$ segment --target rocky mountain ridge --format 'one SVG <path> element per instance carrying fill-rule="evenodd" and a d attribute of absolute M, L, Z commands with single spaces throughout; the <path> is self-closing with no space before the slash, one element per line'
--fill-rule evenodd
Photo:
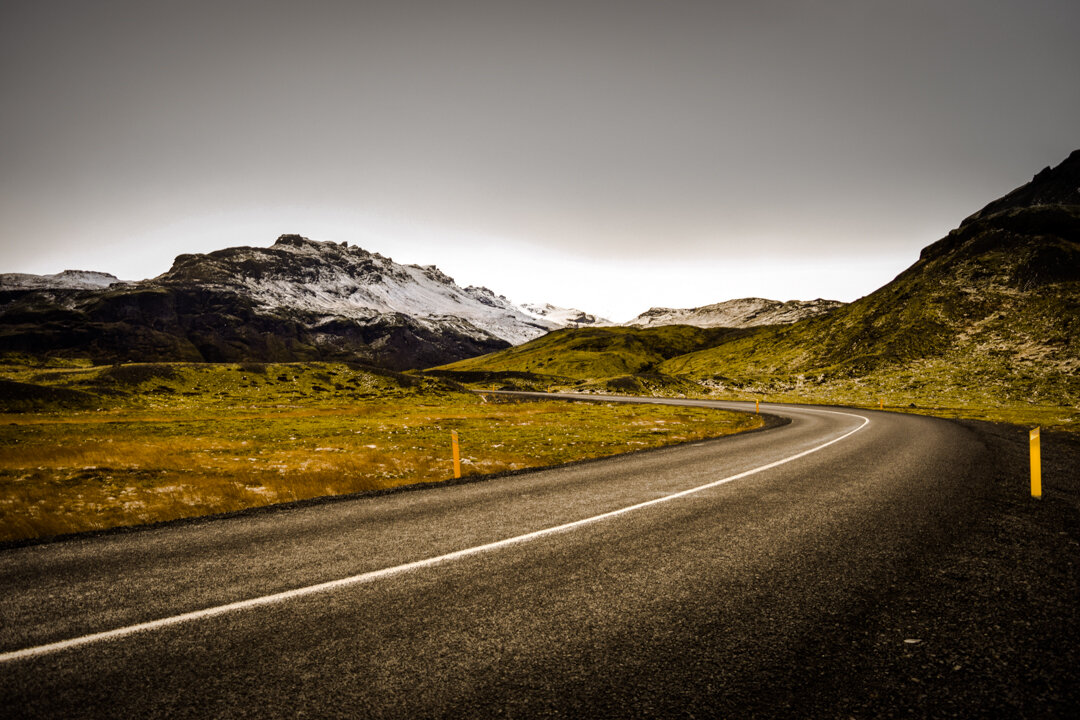
<path fill-rule="evenodd" d="M 113 284 L 122 282 L 115 275 L 96 271 L 66 270 L 59 273 L 48 275 L 38 275 L 23 273 L 12 273 L 0 274 L 0 291 L 15 290 L 61 290 L 65 289 L 84 290 L 93 290 L 106 288 Z"/>
<path fill-rule="evenodd" d="M 312 240 L 296 235 L 282 235 L 270 248 L 236 247 L 204 254 L 178 256 L 169 271 L 153 281 L 165 285 L 196 283 L 205 287 L 217 287 L 245 294 L 268 312 L 298 311 L 333 318 L 368 321 L 385 314 L 407 315 L 435 332 L 448 324 L 480 341 L 495 338 L 516 345 L 558 327 L 554 323 L 525 314 L 507 298 L 482 287 L 462 287 L 434 266 L 404 265 L 358 247 Z"/>
<path fill-rule="evenodd" d="M 654 327 L 668 325 L 689 325 L 704 328 L 726 327 L 731 328 L 745 328 L 769 325 L 789 324 L 830 312 L 845 304 L 838 301 L 819 299 L 807 301 L 793 300 L 785 302 L 760 298 L 742 298 L 689 309 L 678 309 L 655 307 L 626 322 L 623 326 Z"/>
<path fill-rule="evenodd" d="M 1080 205 L 1080 149 L 1074 151 L 1061 163 L 1055 167 L 1048 166 L 1033 176 L 1032 180 L 988 204 L 962 221 L 960 228 L 1005 210 L 1045 206 Z"/>
<path fill-rule="evenodd" d="M 428 366 L 496 350 L 544 334 L 556 325 L 524 313 L 508 300 L 483 287 L 461 287 L 435 267 L 403 265 L 360 248 L 313 241 L 297 235 L 284 235 L 270 248 L 235 247 L 206 254 L 180 255 L 168 272 L 149 280 L 98 287 L 44 280 L 31 287 L 0 287 L 0 352 L 86 357 L 96 362 L 139 361 L 279 361 L 347 359 L 400 370 Z"/>

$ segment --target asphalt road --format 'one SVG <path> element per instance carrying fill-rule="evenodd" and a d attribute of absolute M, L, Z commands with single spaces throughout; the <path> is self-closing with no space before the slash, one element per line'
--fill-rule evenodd
<path fill-rule="evenodd" d="M 0 704 L 6 717 L 635 717 L 800 716 L 808 707 L 826 707 L 860 671 L 847 650 L 867 631 L 859 623 L 917 567 L 966 530 L 985 493 L 988 457 L 979 433 L 955 423 L 918 416 L 845 409 L 763 405 L 762 410 L 792 420 L 771 430 L 480 482 L 0 550 Z M 297 590 L 292 595 L 98 640 L 81 637 Z M 34 654 L 22 651 L 74 639 L 76 644 Z M 925 640 L 896 635 L 897 653 Z M 502 541 L 570 523 L 578 524 L 508 543 Z M 316 592 L 302 589 L 344 579 L 349 581 Z M 581 523 L 577 522 L 637 505 L 636 509 Z M 486 549 L 425 561 L 493 543 Z M 743 408 L 744 403 L 692 403 Z"/>

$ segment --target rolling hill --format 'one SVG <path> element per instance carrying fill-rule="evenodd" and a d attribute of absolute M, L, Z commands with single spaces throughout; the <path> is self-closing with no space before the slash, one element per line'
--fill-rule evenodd
<path fill-rule="evenodd" d="M 682 328 L 668 328 L 685 342 L 660 352 L 659 336 L 637 331 L 618 339 L 596 337 L 615 329 L 595 328 L 579 339 L 575 331 L 563 331 L 531 343 L 444 368 L 450 370 L 530 372 L 587 379 L 603 387 L 603 379 L 640 373 L 694 383 L 701 392 L 743 392 L 823 396 L 848 401 L 881 396 L 922 403 L 987 404 L 1010 402 L 1076 405 L 1080 398 L 1080 150 L 1056 167 L 1044 169 L 1027 184 L 975 212 L 944 238 L 923 249 L 918 261 L 881 289 L 850 304 L 788 325 L 770 325 L 702 337 Z M 607 343 L 625 347 L 633 361 L 611 362 Z"/>
<path fill-rule="evenodd" d="M 648 371 L 665 361 L 699 349 L 711 347 L 734 331 L 727 329 L 707 329 L 683 325 L 649 328 L 622 327 L 570 328 L 555 331 L 536 340 L 489 355 L 463 360 L 438 369 L 453 372 L 484 372 L 488 373 L 511 372 L 547 375 L 578 380 L 618 376 Z"/>

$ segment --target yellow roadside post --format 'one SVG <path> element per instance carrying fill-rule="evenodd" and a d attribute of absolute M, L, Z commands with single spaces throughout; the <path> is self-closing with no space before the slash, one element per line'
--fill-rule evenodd
<path fill-rule="evenodd" d="M 1036 427 L 1029 433 L 1030 451 L 1031 485 L 1031 494 L 1033 498 L 1041 499 L 1041 464 L 1040 441 L 1040 428 Z"/>
<path fill-rule="evenodd" d="M 880 410 L 884 410 L 884 402 L 883 398 L 880 398 L 879 401 L 879 408 Z"/>
<path fill-rule="evenodd" d="M 454 470 L 454 478 L 456 479 L 461 477 L 460 455 L 458 433 L 452 430 L 451 432 L 452 446 L 452 451 Z"/>

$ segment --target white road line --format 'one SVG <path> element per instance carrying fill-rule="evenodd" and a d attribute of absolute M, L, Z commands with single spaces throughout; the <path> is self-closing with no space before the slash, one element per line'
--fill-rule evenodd
<path fill-rule="evenodd" d="M 8 652 L 0 653 L 0 663 L 30 658 L 72 648 L 241 610 L 283 602 L 308 595 L 369 582 L 419 569 L 430 567 L 566 531 L 703 491 L 783 465 L 828 447 L 854 434 L 870 423 L 869 418 L 851 413 L 815 409 L 811 411 L 856 417 L 864 421 L 858 427 L 830 441 L 782 459 L 724 478 L 669 495 L 560 525 L 465 549 L 426 559 L 269 595 L 249 599 L 60 641 Z"/>

